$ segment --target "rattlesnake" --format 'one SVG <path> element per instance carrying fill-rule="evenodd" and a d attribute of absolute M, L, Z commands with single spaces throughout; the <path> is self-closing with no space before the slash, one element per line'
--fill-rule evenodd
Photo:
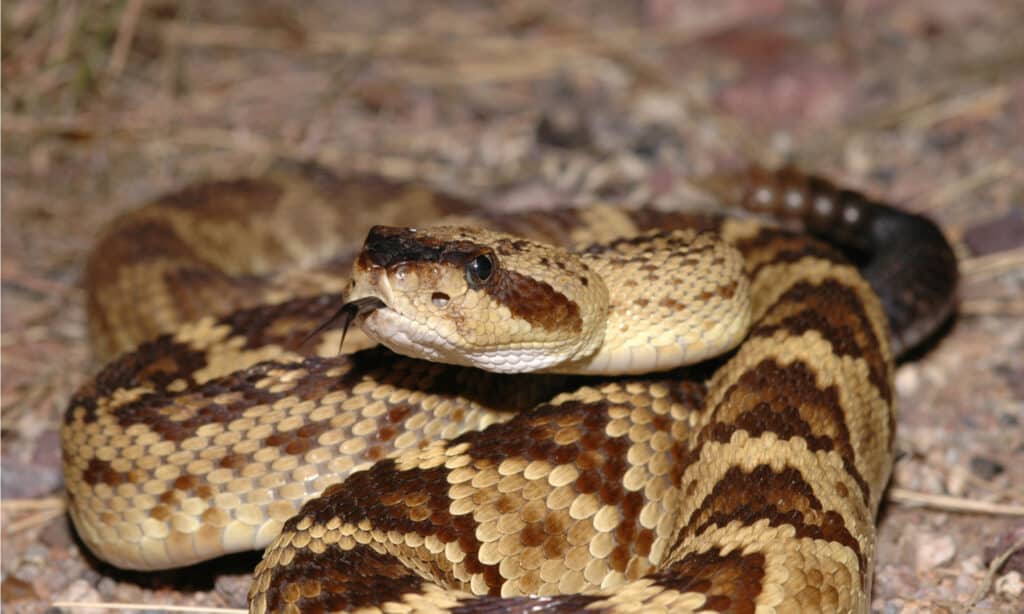
<path fill-rule="evenodd" d="M 98 556 L 118 566 L 149 570 L 184 565 L 229 552 L 269 546 L 249 594 L 252 610 L 519 611 L 771 611 L 865 611 L 870 597 L 875 515 L 891 466 L 894 423 L 891 358 L 927 336 L 951 311 L 957 269 L 952 253 L 934 224 L 792 171 L 721 176 L 706 184 L 727 203 L 793 223 L 839 242 L 847 255 L 800 233 L 716 215 L 602 207 L 494 215 L 430 189 L 364 177 L 341 179 L 311 166 L 285 165 L 261 178 L 194 186 L 123 217 L 103 235 L 86 268 L 91 330 L 100 356 L 122 354 L 72 397 L 62 432 L 69 508 L 79 535 Z M 352 252 L 368 230 L 352 217 L 390 225 L 440 219 L 459 227 L 472 223 L 539 241 L 609 247 L 618 237 L 683 236 L 687 245 L 714 230 L 739 252 L 749 285 L 751 327 L 741 345 L 721 358 L 651 376 L 631 375 L 604 380 L 552 373 L 505 375 L 399 357 L 380 347 L 338 355 L 342 323 L 318 329 L 354 291 L 347 288 Z M 580 309 L 550 278 L 541 293 L 506 292 L 498 301 L 510 316 L 551 317 L 550 290 L 562 296 L 562 310 Z M 641 265 L 618 286 L 636 286 L 632 300 L 678 310 L 684 305 L 642 289 L 657 272 L 641 250 L 618 255 Z M 357 258 L 386 268 L 400 234 L 422 254 L 425 247 L 400 231 L 377 229 L 378 253 Z M 445 245 L 473 243 L 451 229 Z M 282 261 L 301 272 L 285 275 L 274 269 Z"/>

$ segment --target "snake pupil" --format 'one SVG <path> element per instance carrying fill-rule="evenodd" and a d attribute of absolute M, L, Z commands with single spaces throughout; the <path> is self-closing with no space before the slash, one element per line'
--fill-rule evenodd
<path fill-rule="evenodd" d="M 476 287 L 487 282 L 492 276 L 495 264 L 492 254 L 487 253 L 476 256 L 466 267 L 466 273 L 467 281 L 472 287 Z"/>

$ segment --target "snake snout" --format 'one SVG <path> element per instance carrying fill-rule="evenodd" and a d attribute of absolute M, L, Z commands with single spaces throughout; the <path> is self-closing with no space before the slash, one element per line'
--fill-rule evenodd
<path fill-rule="evenodd" d="M 377 297 L 370 296 L 357 299 L 347 302 L 341 307 L 335 317 L 339 315 L 343 316 L 351 320 L 358 316 L 386 306 L 383 300 Z"/>

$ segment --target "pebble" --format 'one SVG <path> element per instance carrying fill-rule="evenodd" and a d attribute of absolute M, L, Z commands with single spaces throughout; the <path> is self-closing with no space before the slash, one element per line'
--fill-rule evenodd
<path fill-rule="evenodd" d="M 21 569 L 27 569 L 36 568 L 45 570 L 50 558 L 49 548 L 39 543 L 35 543 L 25 548 L 20 559 Z"/>
<path fill-rule="evenodd" d="M 965 231 L 963 237 L 965 243 L 974 255 L 984 255 L 1015 248 L 1024 244 L 1024 214 L 1020 211 L 1012 211 L 1008 214 L 1000 217 L 974 226 Z"/>
<path fill-rule="evenodd" d="M 940 492 L 946 487 L 945 478 L 941 471 L 921 462 L 910 460 L 904 460 L 895 465 L 893 477 L 893 483 L 902 487 L 925 492 Z"/>
<path fill-rule="evenodd" d="M 961 563 L 961 569 L 962 575 L 971 576 L 975 576 L 984 575 L 986 568 L 982 561 L 980 556 L 976 555 L 966 557 Z"/>
<path fill-rule="evenodd" d="M 995 591 L 999 594 L 1011 598 L 1020 598 L 1024 592 L 1024 580 L 1019 572 L 1012 571 L 997 578 L 994 584 Z"/>
<path fill-rule="evenodd" d="M 915 568 L 920 572 L 936 568 L 951 561 L 956 553 L 956 546 L 953 538 L 947 535 L 925 534 L 920 534 L 917 539 L 915 554 Z"/>
<path fill-rule="evenodd" d="M 1006 365 L 1003 365 L 996 368 L 995 370 L 1001 377 L 1009 388 L 1015 399 L 1024 398 L 1024 369 L 1014 367 Z"/>
<path fill-rule="evenodd" d="M 35 449 L 31 460 L 32 464 L 39 467 L 52 468 L 58 468 L 62 467 L 62 453 L 60 431 L 56 428 L 51 428 L 44 431 L 35 438 Z"/>
<path fill-rule="evenodd" d="M 989 481 L 993 479 L 1004 472 L 1005 468 L 1003 464 L 995 460 L 986 457 L 978 456 L 974 456 L 969 461 L 971 472 L 977 477 L 983 480 Z"/>
<path fill-rule="evenodd" d="M 232 607 L 246 608 L 248 600 L 247 597 L 252 580 L 250 575 L 232 575 L 217 576 L 214 587 L 215 592 L 222 597 L 227 604 Z"/>
<path fill-rule="evenodd" d="M 98 603 L 102 601 L 101 596 L 88 580 L 78 579 L 70 583 L 66 588 L 55 595 L 55 601 L 66 601 L 80 603 Z"/>
<path fill-rule="evenodd" d="M 993 545 L 985 548 L 984 553 L 985 562 L 989 563 L 1001 555 L 1013 545 L 1024 538 L 1024 525 L 1021 525 L 1000 536 Z M 1004 574 L 1015 571 L 1024 575 L 1024 550 L 1018 550 L 1006 560 L 1001 569 Z"/>
<path fill-rule="evenodd" d="M 900 614 L 903 608 L 903 604 L 901 600 L 897 600 L 890 602 L 886 603 L 882 610 L 883 614 Z"/>
<path fill-rule="evenodd" d="M 920 389 L 920 371 L 915 365 L 909 364 L 900 367 L 896 373 L 894 383 L 898 395 L 903 396 L 912 396 Z"/>
<path fill-rule="evenodd" d="M 63 478 L 60 465 L 48 466 L 25 462 L 5 456 L 2 461 L 4 471 L 0 475 L 0 497 L 6 500 L 13 499 L 27 499 L 43 497 L 54 492 L 61 486 Z"/>
<path fill-rule="evenodd" d="M 74 542 L 69 521 L 64 515 L 51 520 L 38 534 L 38 539 L 40 543 L 50 548 L 55 548 L 70 549 Z"/>
<path fill-rule="evenodd" d="M 8 575 L 0 584 L 0 593 L 2 593 L 2 603 L 8 603 L 31 599 L 38 599 L 32 583 L 13 575 Z"/>
<path fill-rule="evenodd" d="M 951 495 L 961 497 L 966 493 L 968 480 L 970 473 L 963 465 L 955 465 L 950 468 L 945 481 L 946 491 Z"/>

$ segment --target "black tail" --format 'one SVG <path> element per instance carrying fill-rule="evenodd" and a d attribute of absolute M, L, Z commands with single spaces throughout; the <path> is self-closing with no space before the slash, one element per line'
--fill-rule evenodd
<path fill-rule="evenodd" d="M 926 217 L 901 211 L 854 191 L 838 187 L 826 180 L 787 168 L 772 172 L 757 167 L 737 173 L 715 175 L 698 183 L 728 204 L 798 227 L 839 247 L 856 263 L 882 301 L 890 325 L 894 354 L 901 355 L 927 338 L 953 313 L 956 304 L 957 264 L 953 250 L 936 224 Z"/>

